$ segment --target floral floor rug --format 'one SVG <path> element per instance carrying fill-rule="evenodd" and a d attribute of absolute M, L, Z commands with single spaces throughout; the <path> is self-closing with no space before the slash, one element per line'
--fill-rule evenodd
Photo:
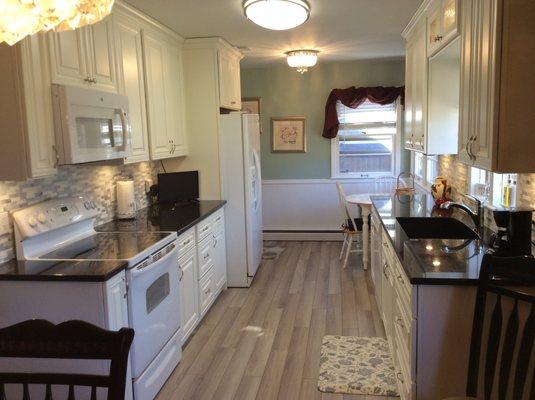
<path fill-rule="evenodd" d="M 373 337 L 341 336 L 328 335 L 323 337 L 321 352 L 320 369 L 318 383 L 318 389 L 323 392 L 330 393 L 357 394 L 365 395 L 388 396 L 394 397 L 399 396 L 395 375 L 395 368 L 391 357 L 387 340 L 383 338 Z"/>

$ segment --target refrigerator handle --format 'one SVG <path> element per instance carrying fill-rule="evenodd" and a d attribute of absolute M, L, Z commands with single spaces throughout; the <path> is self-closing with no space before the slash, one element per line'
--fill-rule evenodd
<path fill-rule="evenodd" d="M 255 149 L 254 148 L 252 152 L 253 154 L 253 158 L 256 171 L 256 178 L 255 183 L 256 185 L 255 190 L 256 194 L 255 199 L 255 210 L 257 210 L 260 203 L 261 189 L 260 190 L 261 180 L 261 175 L 260 164 L 259 160 L 258 155 Z"/>

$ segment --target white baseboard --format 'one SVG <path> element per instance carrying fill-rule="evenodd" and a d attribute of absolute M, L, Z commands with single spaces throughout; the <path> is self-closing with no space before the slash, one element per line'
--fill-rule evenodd
<path fill-rule="evenodd" d="M 319 232 L 310 231 L 306 232 L 292 231 L 278 231 L 274 232 L 273 231 L 269 232 L 264 232 L 263 237 L 265 241 L 343 241 L 343 234 L 338 232 L 325 232 L 317 231 Z"/>

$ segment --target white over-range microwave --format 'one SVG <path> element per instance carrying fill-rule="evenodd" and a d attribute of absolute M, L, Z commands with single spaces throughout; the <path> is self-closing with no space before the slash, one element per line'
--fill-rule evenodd
<path fill-rule="evenodd" d="M 120 159 L 131 155 L 131 133 L 128 118 L 128 98 L 122 95 L 64 85 L 52 84 L 52 91 L 56 145 L 58 164 L 75 164 Z"/>

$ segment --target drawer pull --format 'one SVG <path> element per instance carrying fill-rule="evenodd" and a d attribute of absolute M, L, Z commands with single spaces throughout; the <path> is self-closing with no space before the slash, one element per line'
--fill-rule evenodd
<path fill-rule="evenodd" d="M 405 328 L 405 326 L 404 326 L 402 318 L 397 317 L 399 318 L 396 319 L 396 323 L 402 328 Z"/>
<path fill-rule="evenodd" d="M 181 282 L 183 278 L 184 274 L 184 273 L 183 269 L 179 267 L 180 273 L 179 283 L 180 282 Z"/>
<path fill-rule="evenodd" d="M 401 372 L 397 372 L 396 376 L 398 380 L 402 383 L 404 383 L 404 381 L 403 376 Z"/>
<path fill-rule="evenodd" d="M 187 240 L 183 242 L 182 241 L 182 246 L 184 246 L 188 245 L 191 241 L 191 239 L 189 239 Z"/>
<path fill-rule="evenodd" d="M 215 220 L 216 223 L 220 221 L 221 220 L 221 216 L 218 216 Z"/>
<path fill-rule="evenodd" d="M 204 256 L 204 260 L 208 259 L 210 256 L 209 252 L 208 254 L 207 252 Z"/>
<path fill-rule="evenodd" d="M 389 277 L 387 273 L 387 270 L 389 267 L 387 263 L 384 263 L 383 268 L 383 272 L 384 276 L 388 279 Z"/>
<path fill-rule="evenodd" d="M 205 295 L 209 295 L 207 294 L 211 293 L 211 288 L 207 288 L 209 289 L 205 290 L 204 294 L 205 292 Z"/>
<path fill-rule="evenodd" d="M 404 285 L 405 283 L 405 282 L 401 275 L 398 275 L 397 278 L 400 283 Z"/>
<path fill-rule="evenodd" d="M 202 232 L 204 232 L 208 230 L 209 228 L 209 226 L 205 226 L 202 230 Z"/>

